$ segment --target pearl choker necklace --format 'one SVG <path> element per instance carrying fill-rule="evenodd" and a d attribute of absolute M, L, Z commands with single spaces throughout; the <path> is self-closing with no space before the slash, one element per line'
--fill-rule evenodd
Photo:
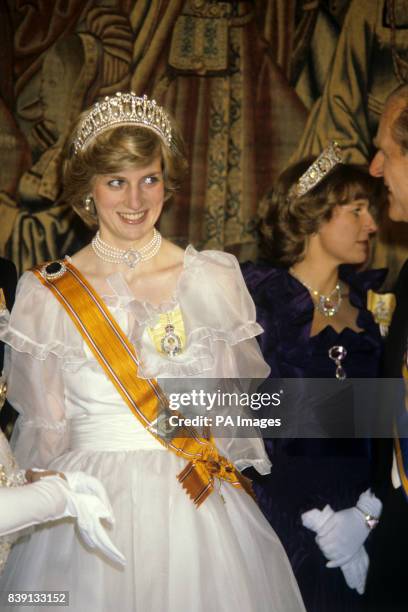
<path fill-rule="evenodd" d="M 136 265 L 142 261 L 146 261 L 154 257 L 158 252 L 161 246 L 162 240 L 161 234 L 154 227 L 153 234 L 153 238 L 139 250 L 131 248 L 127 250 L 114 247 L 102 240 L 98 230 L 92 241 L 92 247 L 96 255 L 105 262 L 117 264 L 125 264 L 132 269 L 136 267 Z"/>
<path fill-rule="evenodd" d="M 339 310 L 342 301 L 340 284 L 339 280 L 333 290 L 327 295 L 325 295 L 314 289 L 292 272 L 291 273 L 311 294 L 314 300 L 315 309 L 319 311 L 324 317 L 333 317 Z"/>

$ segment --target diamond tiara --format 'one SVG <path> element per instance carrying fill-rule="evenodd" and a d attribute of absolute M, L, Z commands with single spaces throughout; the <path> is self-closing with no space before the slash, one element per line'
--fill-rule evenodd
<path fill-rule="evenodd" d="M 128 125 L 144 127 L 157 133 L 166 145 L 170 148 L 172 141 L 172 129 L 170 120 L 164 109 L 157 104 L 155 100 L 150 100 L 146 95 L 139 97 L 133 92 L 126 93 L 118 92 L 112 96 L 106 96 L 102 102 L 95 103 L 88 111 L 76 132 L 73 141 L 73 147 L 75 155 L 86 149 L 89 144 L 101 133 L 111 128 L 123 125 Z"/>
<path fill-rule="evenodd" d="M 337 165 L 344 162 L 343 161 L 342 153 L 340 147 L 336 141 L 332 141 L 322 152 L 319 156 L 308 168 L 291 188 L 288 194 L 288 199 L 294 199 L 304 195 L 321 182 L 326 175 Z"/>

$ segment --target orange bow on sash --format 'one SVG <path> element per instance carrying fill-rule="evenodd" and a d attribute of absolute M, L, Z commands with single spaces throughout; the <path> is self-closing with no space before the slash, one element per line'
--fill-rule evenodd
<path fill-rule="evenodd" d="M 139 362 L 134 348 L 110 313 L 103 301 L 77 269 L 70 262 L 63 260 L 40 266 L 33 270 L 38 279 L 51 291 L 65 309 L 102 368 L 132 412 L 142 425 L 161 443 L 178 456 L 185 458 L 189 462 L 177 478 L 197 506 L 204 502 L 214 489 L 214 477 L 228 482 L 235 487 L 243 488 L 252 495 L 251 482 L 238 471 L 233 464 L 220 454 L 212 439 L 201 437 L 195 429 L 184 425 L 168 429 L 168 416 L 178 414 L 169 408 L 167 399 L 155 379 L 145 379 L 137 377 Z M 165 439 L 161 431 L 173 433 L 170 439 Z"/>

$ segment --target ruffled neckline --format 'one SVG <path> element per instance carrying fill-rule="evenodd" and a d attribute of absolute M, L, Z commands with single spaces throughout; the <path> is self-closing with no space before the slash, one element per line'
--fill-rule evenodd
<path fill-rule="evenodd" d="M 249 290 L 257 305 L 268 309 L 272 307 L 278 319 L 281 315 L 302 327 L 302 336 L 306 335 L 306 339 L 310 338 L 310 328 L 313 320 L 314 304 L 309 292 L 304 285 L 285 268 L 272 268 L 265 264 L 253 264 L 249 262 L 242 266 L 242 271 Z M 354 334 L 364 333 L 367 324 L 375 324 L 371 312 L 366 309 L 366 298 L 368 289 L 378 290 L 383 283 L 387 274 L 387 269 L 365 270 L 357 273 L 353 266 L 345 265 L 339 267 L 339 279 L 349 286 L 349 301 L 358 311 L 356 325 L 363 331 L 357 332 L 349 327 L 346 327 L 339 333 L 329 324 L 319 333 L 328 333 L 337 336 L 348 331 Z"/>
<path fill-rule="evenodd" d="M 290 320 L 292 324 L 297 326 L 296 333 L 298 337 L 305 341 L 312 340 L 318 336 L 310 336 L 310 332 L 314 311 L 314 303 L 307 288 L 285 268 L 272 268 L 265 264 L 253 264 L 249 262 L 242 266 L 243 274 L 250 292 L 257 306 L 269 310 L 272 305 L 277 320 Z M 356 324 L 361 331 L 356 331 L 347 326 L 339 333 L 329 323 L 318 335 L 319 337 L 325 335 L 338 338 L 343 335 L 364 335 L 368 327 L 376 326 L 371 312 L 366 309 L 366 296 L 369 289 L 378 290 L 383 283 L 388 271 L 384 269 L 365 270 L 358 273 L 353 265 L 344 265 L 339 267 L 339 279 L 349 286 L 349 301 L 358 311 Z"/>
<path fill-rule="evenodd" d="M 154 304 L 148 301 L 137 298 L 133 293 L 129 285 L 121 272 L 116 272 L 106 277 L 106 282 L 111 288 L 113 293 L 100 292 L 99 294 L 108 307 L 113 308 L 120 307 L 133 312 L 137 311 L 144 321 L 152 320 L 156 320 L 160 314 L 174 309 L 179 300 L 180 286 L 183 281 L 185 276 L 189 272 L 193 262 L 199 265 L 200 261 L 199 253 L 191 244 L 186 247 L 183 257 L 183 265 L 171 296 L 158 304 Z M 68 261 L 71 258 L 67 257 Z"/>
<path fill-rule="evenodd" d="M 199 252 L 190 244 L 185 250 L 182 269 L 171 297 L 158 304 L 153 304 L 145 300 L 140 300 L 135 296 L 121 273 L 116 273 L 106 278 L 108 283 L 114 292 L 114 296 L 102 296 L 114 315 L 119 309 L 130 314 L 129 321 L 131 327 L 128 331 L 129 339 L 138 350 L 141 360 L 139 375 L 146 378 L 163 376 L 176 378 L 200 376 L 214 367 L 214 351 L 212 344 L 214 340 L 224 340 L 227 344 L 232 345 L 259 334 L 262 330 L 255 320 L 243 322 L 233 330 L 206 324 L 200 326 L 192 325 L 187 306 L 184 312 L 183 319 L 185 324 L 186 342 L 186 349 L 178 355 L 169 357 L 158 352 L 148 338 L 148 327 L 154 327 L 158 322 L 161 314 L 172 311 L 177 306 L 183 306 L 186 301 L 186 289 L 198 273 L 198 269 L 209 263 L 214 263 L 215 251 Z M 222 260 L 217 259 L 217 265 L 228 267 L 226 259 L 232 256 L 222 253 Z"/>
<path fill-rule="evenodd" d="M 262 329 L 256 321 L 255 308 L 242 277 L 237 260 L 231 254 L 215 251 L 198 252 L 191 245 L 185 250 L 183 264 L 172 297 L 157 305 L 138 299 L 132 292 L 121 273 L 115 273 L 107 277 L 108 287 L 103 291 L 95 288 L 138 353 L 141 363 L 138 375 L 148 378 L 163 376 L 168 377 L 200 376 L 213 370 L 218 349 L 214 343 L 222 340 L 229 348 L 261 333 Z M 74 372 L 87 362 L 91 366 L 96 361 L 79 334 L 72 332 L 72 322 L 66 312 L 32 273 L 26 272 L 19 283 L 19 295 L 9 323 L 0 328 L 1 338 L 20 352 L 27 352 L 39 359 L 44 359 L 51 353 L 63 359 L 63 370 Z M 156 324 L 161 314 L 173 309 L 180 304 L 186 335 L 186 349 L 178 355 L 170 357 L 157 352 L 148 332 L 148 328 Z M 266 367 L 262 362 L 262 375 Z"/>
<path fill-rule="evenodd" d="M 311 337 L 310 333 L 314 311 L 314 305 L 308 290 L 285 269 L 262 265 L 246 264 L 243 268 L 243 273 L 257 308 L 257 318 L 266 331 L 260 340 L 264 356 L 271 367 L 273 376 L 318 377 L 331 376 L 334 365 L 327 357 L 328 349 L 334 345 L 344 345 L 349 353 L 348 367 L 352 360 L 348 375 L 363 377 L 377 375 L 379 354 L 381 350 L 382 342 L 378 327 L 371 313 L 366 306 L 366 296 L 368 288 L 379 289 L 386 275 L 386 270 L 369 270 L 357 273 L 352 266 L 341 266 L 340 277 L 349 287 L 349 298 L 351 303 L 358 311 L 356 322 L 361 331 L 346 327 L 339 333 L 329 324 L 317 334 Z M 365 367 L 357 367 L 352 355 L 360 355 Z"/>

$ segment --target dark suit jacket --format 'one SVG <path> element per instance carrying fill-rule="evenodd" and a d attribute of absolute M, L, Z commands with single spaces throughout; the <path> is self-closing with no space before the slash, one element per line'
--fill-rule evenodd
<path fill-rule="evenodd" d="M 384 376 L 392 378 L 401 376 L 402 360 L 407 345 L 408 331 L 408 259 L 402 268 L 397 281 L 395 292 L 397 304 L 390 328 L 385 349 L 384 366 Z"/>
<path fill-rule="evenodd" d="M 11 310 L 14 302 L 17 279 L 17 274 L 16 269 L 13 263 L 0 257 L 0 287 L 3 291 L 8 309 Z M 3 430 L 10 419 L 13 419 L 12 410 L 6 401 L 6 403 L 0 413 L 0 426 Z M 0 372 L 2 371 L 4 358 L 4 345 L 0 341 Z"/>
<path fill-rule="evenodd" d="M 383 377 L 388 378 L 400 378 L 402 373 L 402 362 L 404 353 L 407 347 L 408 329 L 408 259 L 401 270 L 394 290 L 396 295 L 397 303 L 393 317 L 385 347 L 383 369 Z M 379 439 L 374 446 L 374 451 L 375 455 L 374 462 L 374 490 L 379 497 L 384 497 L 391 481 L 392 456 L 393 442 L 391 439 Z"/>

